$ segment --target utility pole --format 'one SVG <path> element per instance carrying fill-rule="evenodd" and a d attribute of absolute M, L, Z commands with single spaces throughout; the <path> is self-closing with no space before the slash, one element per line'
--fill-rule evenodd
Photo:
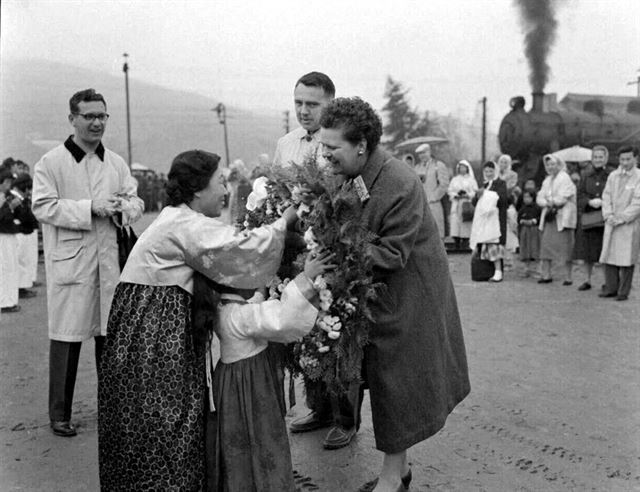
<path fill-rule="evenodd" d="M 481 99 L 482 107 L 482 126 L 481 149 L 481 165 L 483 165 L 486 160 L 486 108 L 487 98 L 486 96 Z"/>
<path fill-rule="evenodd" d="M 632 82 L 628 82 L 627 85 L 636 85 L 637 87 L 637 97 L 639 97 L 640 99 L 640 68 L 638 71 L 638 75 L 637 80 Z"/>
<path fill-rule="evenodd" d="M 228 137 L 227 133 L 226 114 L 226 109 L 223 103 L 221 102 L 213 109 L 217 112 L 219 123 L 223 125 L 224 136 L 224 140 L 226 163 L 228 169 L 229 165 L 230 165 L 229 156 Z"/>
<path fill-rule="evenodd" d="M 131 170 L 132 163 L 131 140 L 130 117 L 129 91 L 128 74 L 129 69 L 128 62 L 128 54 L 124 52 L 123 56 L 124 58 L 123 71 L 125 75 L 125 84 L 126 106 L 127 137 L 128 157 L 128 165 Z"/>
<path fill-rule="evenodd" d="M 290 129 L 289 122 L 289 118 L 290 112 L 291 111 L 287 110 L 283 112 L 284 116 L 284 123 L 285 135 L 289 133 Z"/>

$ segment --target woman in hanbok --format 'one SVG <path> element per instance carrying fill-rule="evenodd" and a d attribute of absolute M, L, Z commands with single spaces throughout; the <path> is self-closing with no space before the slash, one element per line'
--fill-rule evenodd
<path fill-rule="evenodd" d="M 167 183 L 167 205 L 140 237 L 130 254 L 117 286 L 110 313 L 102 361 L 98 369 L 99 453 L 101 490 L 163 490 L 200 491 L 205 485 L 205 436 L 206 350 L 212 318 L 210 281 L 239 288 L 254 288 L 265 285 L 279 267 L 287 225 L 296 221 L 295 210 L 290 209 L 272 225 L 241 232 L 217 219 L 223 204 L 225 189 L 217 155 L 195 150 L 182 153 L 173 160 Z"/>
<path fill-rule="evenodd" d="M 215 401 L 215 411 L 213 415 L 214 437 L 209 455 L 215 457 L 210 467 L 212 478 L 208 489 L 222 492 L 231 491 L 293 492 L 295 489 L 289 444 L 284 418 L 286 412 L 283 385 L 283 369 L 278 349 L 271 342 L 289 343 L 300 339 L 313 328 L 318 311 L 316 291 L 312 280 L 336 266 L 329 263 L 334 255 L 326 253 L 316 257 L 308 255 L 303 272 L 286 285 L 280 299 L 264 300 L 263 295 L 252 290 L 219 289 L 220 301 L 217 323 L 214 330 L 220 341 L 220 359 L 213 375 L 213 397 Z M 216 348 L 212 343 L 211 360 L 215 360 Z"/>
<path fill-rule="evenodd" d="M 471 231 L 471 220 L 464 220 L 463 211 L 464 203 L 468 203 L 472 208 L 471 201 L 478 190 L 478 186 L 471 165 L 467 160 L 462 160 L 457 164 L 456 173 L 449 184 L 448 193 L 452 205 L 450 215 L 450 235 L 454 238 L 456 250 L 460 249 L 467 250 L 469 246 L 469 239 Z"/>

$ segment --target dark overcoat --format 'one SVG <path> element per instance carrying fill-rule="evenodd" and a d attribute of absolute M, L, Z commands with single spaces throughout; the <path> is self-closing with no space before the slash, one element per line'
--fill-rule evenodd
<path fill-rule="evenodd" d="M 490 185 L 486 182 L 484 183 L 483 188 L 496 192 L 499 198 L 497 204 L 500 229 L 500 237 L 499 244 L 506 245 L 507 214 L 507 210 L 509 205 L 506 182 L 499 178 L 495 178 Z M 474 205 L 478 202 L 479 198 L 478 194 L 471 200 Z"/>
<path fill-rule="evenodd" d="M 372 248 L 375 279 L 383 284 L 373 308 L 375 322 L 371 327 L 370 342 L 365 348 L 364 375 L 370 391 L 373 422 L 377 448 L 386 453 L 398 453 L 429 437 L 442 428 L 449 413 L 470 391 L 465 349 L 455 293 L 445 250 L 418 176 L 408 165 L 377 149 L 371 154 L 361 174 L 370 196 L 364 203 L 363 223 L 379 237 Z"/>

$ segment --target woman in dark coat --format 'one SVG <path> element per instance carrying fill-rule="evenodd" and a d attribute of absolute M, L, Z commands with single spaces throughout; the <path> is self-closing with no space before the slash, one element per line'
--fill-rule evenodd
<path fill-rule="evenodd" d="M 378 479 L 365 485 L 361 490 L 404 490 L 410 478 L 406 455 L 408 448 L 434 434 L 443 427 L 450 412 L 470 391 L 465 349 L 456 299 L 445 251 L 418 177 L 408 165 L 390 156 L 377 147 L 382 131 L 380 119 L 370 105 L 358 98 L 338 98 L 329 104 L 321 119 L 320 139 L 324 148 L 324 157 L 336 173 L 349 178 L 345 186 L 355 186 L 363 204 L 363 224 L 378 237 L 371 247 L 375 280 L 383 284 L 373 308 L 374 323 L 371 327 L 369 344 L 365 346 L 363 372 L 369 389 L 376 445 L 384 454 L 383 467 Z"/>
<path fill-rule="evenodd" d="M 602 196 L 608 176 L 606 166 L 608 159 L 608 149 L 603 146 L 595 146 L 592 151 L 592 173 L 584 177 L 579 184 L 577 201 L 578 213 L 578 227 L 576 233 L 576 249 L 579 253 L 576 258 L 584 260 L 587 279 L 577 290 L 583 291 L 591 289 L 591 277 L 594 264 L 598 262 L 602 248 L 604 229 L 604 220 L 600 227 L 582 228 L 582 215 L 586 213 L 600 211 L 602 206 Z"/>

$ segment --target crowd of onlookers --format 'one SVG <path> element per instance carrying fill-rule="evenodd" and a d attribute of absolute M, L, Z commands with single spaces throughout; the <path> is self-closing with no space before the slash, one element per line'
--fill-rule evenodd
<path fill-rule="evenodd" d="M 438 223 L 444 219 L 440 198 L 435 192 L 445 180 L 450 201 L 449 228 L 457 249 L 471 250 L 477 259 L 493 264 L 493 275 L 487 280 L 501 283 L 505 266 L 512 267 L 519 258 L 522 277 L 537 276 L 540 284 L 552 283 L 552 267 L 560 271 L 564 287 L 573 285 L 572 273 L 574 261 L 582 261 L 586 278 L 577 289 L 581 291 L 591 290 L 593 266 L 598 263 L 604 266 L 605 282 L 598 296 L 627 300 L 635 267 L 640 255 L 640 171 L 638 167 L 638 147 L 624 146 L 617 150 L 618 166 L 613 172 L 608 168 L 609 154 L 605 146 L 595 146 L 592 150 L 592 161 L 569 168 L 560 158 L 552 154 L 544 155 L 543 162 L 547 175 L 540 185 L 531 179 L 520 184 L 517 173 L 511 169 L 511 156 L 503 155 L 496 161 L 485 162 L 482 167 L 483 184 L 479 186 L 469 163 L 463 159 L 457 164 L 453 178 L 449 181 L 444 172 L 437 174 L 437 165 L 432 165 L 431 181 L 429 185 L 430 151 L 422 146 L 417 149 L 423 164 L 415 168 L 425 184 L 425 192 L 438 202 L 432 209 Z"/>
<path fill-rule="evenodd" d="M 134 170 L 131 175 L 136 179 L 138 186 L 137 191 L 138 197 L 144 201 L 146 212 L 154 212 L 159 211 L 163 208 L 166 198 L 166 192 L 165 190 L 167 179 L 164 173 L 158 173 L 146 171 L 142 172 L 137 172 Z"/>
<path fill-rule="evenodd" d="M 31 210 L 32 179 L 29 165 L 22 161 L 10 157 L 5 159 L 0 167 L 0 306 L 2 314 L 20 311 L 19 299 L 33 297 L 38 295 L 33 288 L 41 285 L 37 281 L 38 246 L 38 223 Z"/>
<path fill-rule="evenodd" d="M 415 150 L 420 158 L 415 169 L 423 183 L 441 238 L 452 237 L 455 250 L 470 251 L 480 259 L 494 264 L 490 282 L 502 282 L 505 269 L 518 267 L 520 278 L 535 277 L 540 284 L 552 283 L 552 267 L 561 273 L 563 286 L 573 285 L 572 271 L 575 260 L 582 263 L 585 276 L 577 290 L 591 290 L 594 264 L 604 264 L 605 281 L 599 296 L 627 299 L 640 247 L 640 190 L 636 182 L 638 151 L 637 147 L 624 147 L 618 150 L 619 165 L 611 181 L 608 149 L 602 145 L 593 147 L 592 161 L 569 166 L 553 154 L 545 155 L 543 160 L 547 176 L 540 185 L 532 179 L 520 183 L 508 154 L 482 164 L 482 183 L 478 183 L 472 165 L 466 160 L 459 161 L 451 177 L 445 164 L 432 157 L 430 145 L 424 143 Z M 0 307 L 3 313 L 20 311 L 19 299 L 38 295 L 34 289 L 40 285 L 36 278 L 38 255 L 38 223 L 31 211 L 32 180 L 28 163 L 8 157 L 0 167 L 0 252 Z M 239 159 L 228 170 L 227 183 L 232 220 L 237 219 L 250 188 L 250 182 L 256 172 L 250 173 Z M 164 205 L 166 177 L 159 173 L 133 173 L 138 183 L 138 194 L 145 204 L 145 211 L 160 211 Z"/>

